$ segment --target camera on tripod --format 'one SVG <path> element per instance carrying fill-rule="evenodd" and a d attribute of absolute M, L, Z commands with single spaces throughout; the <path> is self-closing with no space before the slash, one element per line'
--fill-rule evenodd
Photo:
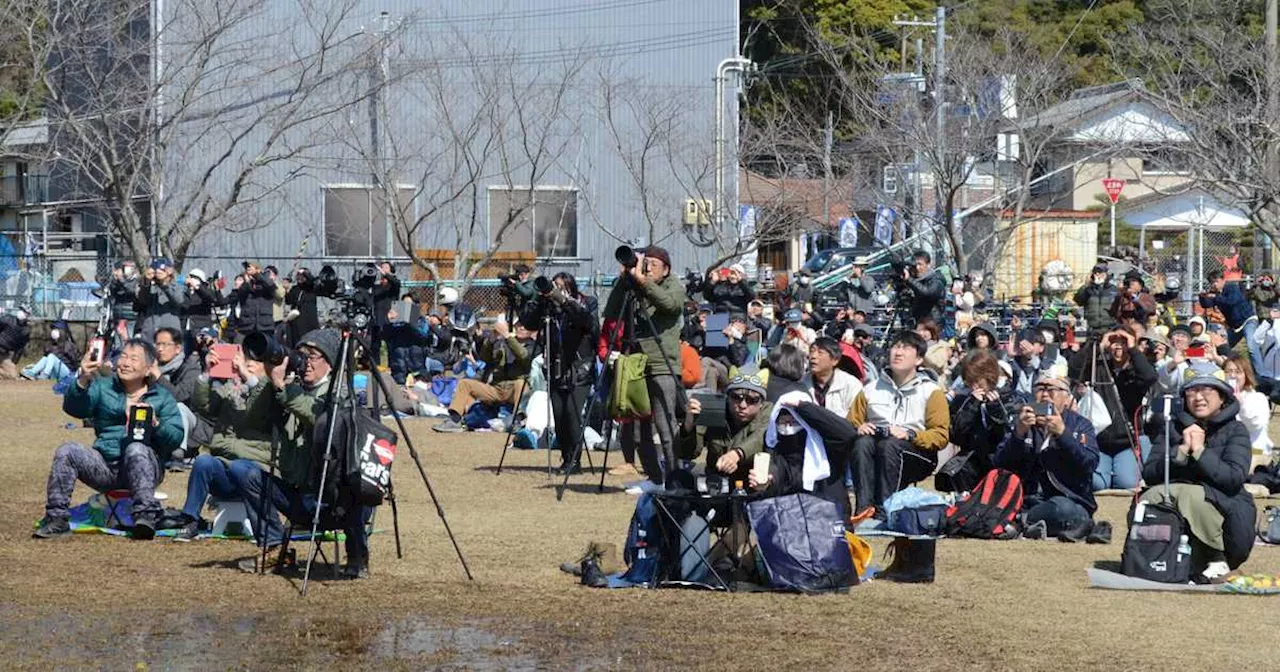
<path fill-rule="evenodd" d="M 913 260 L 904 257 L 895 252 L 888 260 L 891 268 L 890 278 L 898 306 L 902 306 L 912 303 L 914 299 L 914 291 L 906 281 L 905 277 L 913 272 L 914 266 Z"/>
<path fill-rule="evenodd" d="M 269 335 L 261 332 L 254 332 L 245 337 L 243 345 L 246 356 L 250 359 L 261 362 L 273 368 L 283 364 L 287 373 L 301 373 L 307 360 L 304 355 L 297 351 L 287 347 Z"/>

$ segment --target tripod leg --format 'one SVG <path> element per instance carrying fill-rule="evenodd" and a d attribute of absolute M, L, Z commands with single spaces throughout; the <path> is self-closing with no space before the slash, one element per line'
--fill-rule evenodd
<path fill-rule="evenodd" d="M 397 560 L 403 558 L 401 537 L 398 522 L 398 510 L 393 487 L 388 493 L 392 514 L 393 528 L 396 545 Z"/>
<path fill-rule="evenodd" d="M 358 337 L 349 331 L 344 333 L 337 365 L 332 377 L 332 381 L 326 406 L 328 413 L 326 433 L 326 445 L 319 486 L 316 493 L 316 508 L 313 516 L 310 541 L 311 547 L 310 557 L 304 576 L 302 595 L 306 597 L 309 584 L 309 577 L 314 558 L 319 551 L 317 535 L 323 502 L 323 495 L 328 477 L 328 470 L 332 449 L 337 417 L 337 404 L 342 402 L 340 391 L 344 384 L 351 384 L 343 377 L 351 373 L 352 341 Z M 354 398 L 348 402 L 354 404 Z M 374 377 L 379 383 L 381 379 Z"/>
<path fill-rule="evenodd" d="M 610 450 L 610 445 L 615 426 L 614 421 L 610 418 L 606 418 L 603 428 L 604 450 L 600 480 L 597 491 L 599 493 L 603 493 L 604 489 L 604 483 L 608 470 L 608 461 Z"/>
<path fill-rule="evenodd" d="M 507 453 L 512 444 L 519 409 L 523 401 L 525 391 L 528 387 L 527 383 L 520 386 L 520 391 L 514 404 L 510 421 L 502 454 L 498 465 L 495 474 L 500 476 Z"/>

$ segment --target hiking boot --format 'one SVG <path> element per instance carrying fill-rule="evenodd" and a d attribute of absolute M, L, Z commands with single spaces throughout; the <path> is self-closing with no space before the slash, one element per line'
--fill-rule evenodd
<path fill-rule="evenodd" d="M 1112 537 L 1112 525 L 1107 521 L 1098 521 L 1093 527 L 1086 539 L 1086 543 L 1091 544 L 1110 544 Z"/>
<path fill-rule="evenodd" d="M 132 538 L 140 541 L 144 541 L 153 539 L 158 526 L 156 518 L 152 515 L 148 514 L 141 514 L 135 517 L 132 529 Z"/>
<path fill-rule="evenodd" d="M 370 577 L 368 566 L 367 558 L 349 558 L 342 571 L 342 577 L 346 580 L 351 580 L 366 579 Z"/>
<path fill-rule="evenodd" d="M 582 468 L 580 463 L 576 463 L 571 466 L 564 464 L 557 468 L 554 473 L 558 475 L 565 475 L 566 473 L 570 475 L 582 474 Z"/>
<path fill-rule="evenodd" d="M 281 565 L 280 546 L 273 546 L 267 549 L 265 564 L 263 561 L 263 557 L 260 549 L 251 557 L 241 560 L 237 565 L 240 570 L 247 573 L 263 573 L 269 571 L 278 571 Z"/>
<path fill-rule="evenodd" d="M 199 518 L 193 518 L 183 514 L 180 525 L 176 528 L 177 532 L 173 535 L 175 540 L 184 541 L 189 541 L 194 540 L 198 537 L 204 521 Z"/>
<path fill-rule="evenodd" d="M 602 570 L 597 562 L 594 558 L 589 558 L 581 562 L 581 585 L 597 588 L 608 587 L 608 582 L 607 576 Z"/>
<path fill-rule="evenodd" d="M 444 433 L 457 433 L 467 431 L 467 427 L 460 422 L 452 419 L 449 419 L 437 424 L 432 427 L 433 431 Z"/>
<path fill-rule="evenodd" d="M 68 518 L 62 517 L 50 517 L 46 516 L 41 522 L 38 528 L 33 532 L 32 537 L 39 539 L 50 539 L 67 537 L 72 534 Z"/>
<path fill-rule="evenodd" d="M 1042 540 L 1047 538 L 1047 527 L 1045 521 L 1041 520 L 1027 526 L 1022 533 L 1023 538 L 1033 540 Z"/>
<path fill-rule="evenodd" d="M 1064 529 L 1057 535 L 1058 540 L 1065 543 L 1076 543 L 1086 540 L 1093 528 L 1093 520 L 1086 520 L 1075 527 Z"/>
<path fill-rule="evenodd" d="M 896 537 L 888 548 L 892 553 L 893 559 L 890 565 L 873 578 L 905 583 L 932 583 L 935 577 L 936 539 L 913 539 L 902 537 Z"/>

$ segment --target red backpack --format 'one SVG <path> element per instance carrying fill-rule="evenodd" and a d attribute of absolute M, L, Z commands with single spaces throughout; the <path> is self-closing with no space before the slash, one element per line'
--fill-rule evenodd
<path fill-rule="evenodd" d="M 1023 504 L 1023 488 L 1020 478 L 1014 473 L 1000 469 L 994 469 L 988 472 L 968 498 L 958 502 L 947 509 L 944 529 L 947 536 L 986 539 L 1005 539 L 1015 537 L 1018 532 L 1015 519 Z"/>

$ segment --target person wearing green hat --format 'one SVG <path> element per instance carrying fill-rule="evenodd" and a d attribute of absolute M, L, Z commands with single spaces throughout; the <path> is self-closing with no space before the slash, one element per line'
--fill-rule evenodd
<path fill-rule="evenodd" d="M 1232 386 L 1218 375 L 1202 374 L 1194 377 L 1183 386 L 1183 408 L 1175 414 L 1168 439 L 1170 455 L 1169 494 L 1188 525 L 1192 551 L 1192 575 L 1197 583 L 1218 583 L 1248 558 L 1253 546 L 1255 533 L 1256 509 L 1252 496 L 1244 488 L 1252 458 L 1249 430 L 1236 418 L 1240 408 Z M 1159 436 L 1150 455 L 1143 465 L 1143 477 L 1147 483 L 1162 483 L 1165 479 L 1165 439 Z M 1147 489 L 1139 498 L 1146 502 L 1164 501 L 1165 493 L 1163 484 Z"/>

